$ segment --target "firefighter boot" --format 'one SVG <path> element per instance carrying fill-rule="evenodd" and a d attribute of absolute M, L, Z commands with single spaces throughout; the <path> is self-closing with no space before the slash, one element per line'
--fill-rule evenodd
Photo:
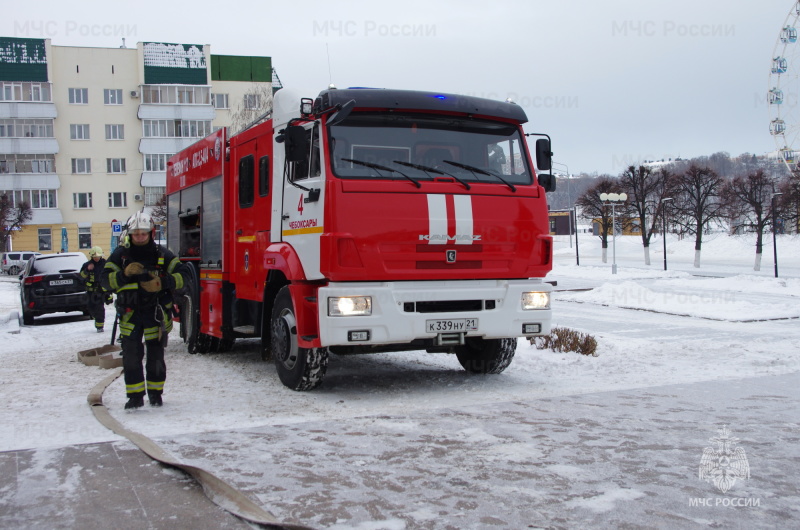
<path fill-rule="evenodd" d="M 151 391 L 149 394 L 149 402 L 151 406 L 156 407 L 161 407 L 163 403 L 162 401 L 161 392 Z"/>
<path fill-rule="evenodd" d="M 128 402 L 126 403 L 124 408 L 125 410 L 141 408 L 144 404 L 144 399 L 143 395 L 135 395 L 129 397 Z"/>

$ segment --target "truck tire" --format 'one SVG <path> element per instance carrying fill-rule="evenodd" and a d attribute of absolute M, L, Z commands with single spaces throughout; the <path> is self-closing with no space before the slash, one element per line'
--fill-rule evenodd
<path fill-rule="evenodd" d="M 272 360 L 271 347 L 271 313 L 267 312 L 266 302 L 267 296 L 265 292 L 264 300 L 265 300 L 261 307 L 261 334 L 260 352 L 262 361 L 268 361 Z"/>
<path fill-rule="evenodd" d="M 271 322 L 271 349 L 275 362 L 278 375 L 282 383 L 291 390 L 302 391 L 312 390 L 320 385 L 326 372 L 328 359 L 328 348 L 302 348 L 298 346 L 296 318 L 290 293 L 288 286 L 284 286 L 277 294 L 273 308 Z"/>
<path fill-rule="evenodd" d="M 465 345 L 456 347 L 456 355 L 460 363 L 465 370 L 472 373 L 487 374 L 497 374 L 502 372 L 509 366 L 513 359 L 517 344 L 517 339 L 487 339 L 467 337 Z"/>
<path fill-rule="evenodd" d="M 187 345 L 187 349 L 190 354 L 200 353 L 198 348 L 200 323 L 199 320 L 199 279 L 194 265 L 189 264 L 189 278 L 179 299 L 180 311 L 180 335 Z"/>

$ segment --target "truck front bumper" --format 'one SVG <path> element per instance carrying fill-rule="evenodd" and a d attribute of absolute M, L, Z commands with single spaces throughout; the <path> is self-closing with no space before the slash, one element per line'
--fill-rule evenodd
<path fill-rule="evenodd" d="M 429 339 L 440 345 L 465 337 L 479 337 L 490 339 L 541 335 L 550 333 L 551 322 L 550 295 L 552 286 L 537 279 L 523 280 L 484 280 L 332 283 L 318 290 L 318 303 L 321 346 L 397 344 Z M 369 298 L 369 314 L 335 316 L 337 310 L 331 311 L 331 299 L 354 297 L 361 301 Z M 541 302 L 537 309 L 524 309 L 523 300 L 529 301 L 532 297 L 523 293 L 535 293 L 531 296 Z M 361 313 L 366 313 L 360 305 Z"/>

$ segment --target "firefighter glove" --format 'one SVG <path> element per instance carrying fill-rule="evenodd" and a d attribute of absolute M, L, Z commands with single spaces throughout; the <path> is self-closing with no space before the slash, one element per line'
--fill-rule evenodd
<path fill-rule="evenodd" d="M 124 270 L 124 275 L 130 277 L 136 276 L 145 273 L 145 266 L 138 262 L 134 262 L 127 265 Z"/>
<path fill-rule="evenodd" d="M 161 279 L 156 272 L 151 272 L 151 279 L 146 281 L 139 282 L 140 287 L 142 287 L 145 291 L 153 293 L 161 291 L 162 287 Z"/>

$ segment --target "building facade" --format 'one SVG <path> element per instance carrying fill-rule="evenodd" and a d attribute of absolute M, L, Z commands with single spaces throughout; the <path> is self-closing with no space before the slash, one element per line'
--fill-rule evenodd
<path fill-rule="evenodd" d="M 53 46 L 49 39 L 28 39 L 0 37 L 0 191 L 16 203 L 26 202 L 32 206 L 33 218 L 10 238 L 9 249 L 49 252 L 87 250 L 93 246 L 113 247 L 112 222 L 124 222 L 135 210 L 153 209 L 165 193 L 167 160 L 175 153 L 251 111 L 257 113 L 270 107 L 274 73 L 270 57 L 211 55 L 209 45 L 144 42 L 133 48 L 100 48 Z"/>

